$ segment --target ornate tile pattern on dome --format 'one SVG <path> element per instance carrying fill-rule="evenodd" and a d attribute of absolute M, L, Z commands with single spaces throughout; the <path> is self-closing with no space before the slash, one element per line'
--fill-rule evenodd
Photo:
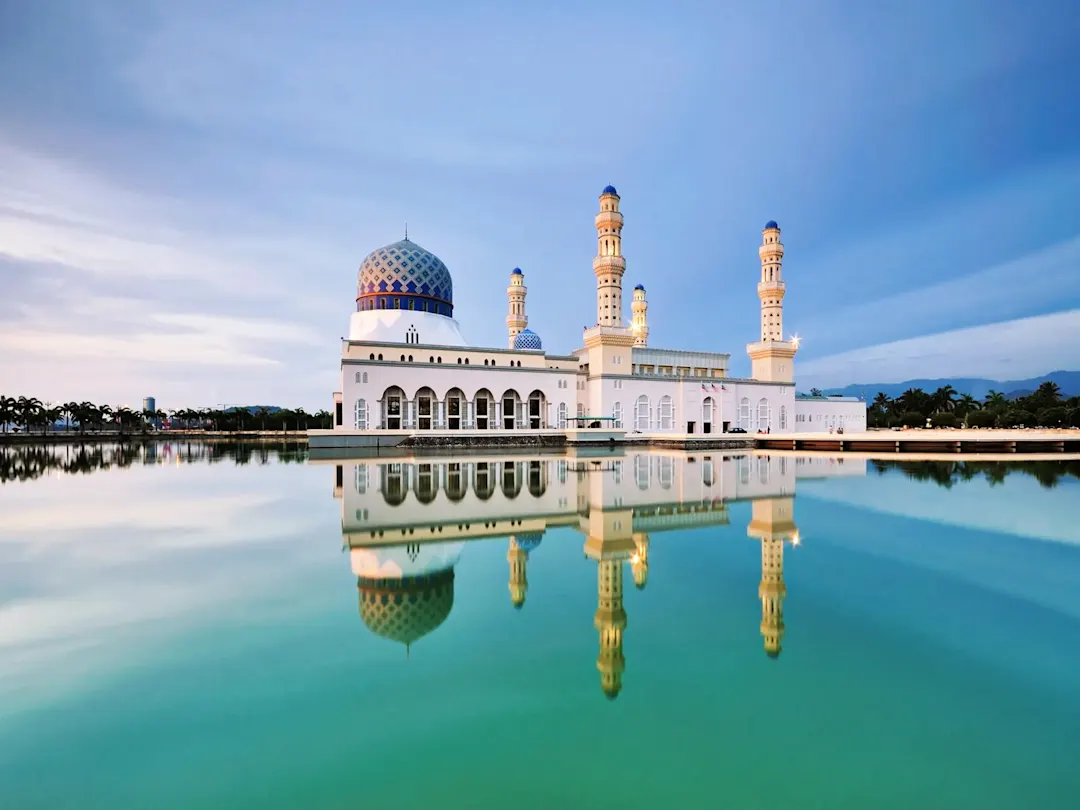
<path fill-rule="evenodd" d="M 374 251 L 365 258 L 361 265 L 358 276 L 358 292 L 360 296 L 385 292 L 399 293 L 406 292 L 429 296 L 452 304 L 452 281 L 449 271 L 443 262 L 428 251 L 408 240 L 403 240 Z"/>
<path fill-rule="evenodd" d="M 529 329 L 525 329 L 516 336 L 514 340 L 514 350 L 542 350 L 542 343 L 539 335 Z"/>

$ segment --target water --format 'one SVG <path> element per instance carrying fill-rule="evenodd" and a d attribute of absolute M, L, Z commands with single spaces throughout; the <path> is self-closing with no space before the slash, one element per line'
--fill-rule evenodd
<path fill-rule="evenodd" d="M 159 445 L 142 448 L 0 450 L 0 750 L 0 806 L 7 808 L 178 808 L 513 807 L 1074 808 L 1080 780 L 1080 469 L 1075 463 L 894 465 L 844 458 L 670 453 L 589 458 L 471 455 L 459 458 L 307 462 L 305 450 Z"/>

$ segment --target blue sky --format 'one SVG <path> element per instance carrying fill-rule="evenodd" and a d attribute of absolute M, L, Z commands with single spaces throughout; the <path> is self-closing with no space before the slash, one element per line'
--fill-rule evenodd
<path fill-rule="evenodd" d="M 962 375 L 1019 378 L 1080 365 L 1080 96 L 1080 6 L 1071 2 L 968 2 L 544 3 L 519 9 L 503 3 L 186 3 L 55 0 L 0 8 L 0 392 L 131 404 L 155 394 L 161 407 L 260 402 L 328 408 L 361 258 L 404 232 L 446 261 L 454 277 L 456 314 L 470 343 L 504 345 L 507 273 L 517 265 L 527 273 L 529 322 L 551 351 L 570 352 L 595 316 L 592 219 L 601 187 L 612 182 L 621 192 L 628 285 L 647 285 L 652 345 L 729 351 L 734 374 L 748 371 L 744 345 L 757 335 L 757 247 L 765 220 L 779 220 L 787 250 L 785 328 L 804 337 L 796 370 L 804 386 Z"/>

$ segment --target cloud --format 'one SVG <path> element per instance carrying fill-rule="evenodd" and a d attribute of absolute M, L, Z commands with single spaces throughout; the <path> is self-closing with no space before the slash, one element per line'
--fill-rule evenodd
<path fill-rule="evenodd" d="M 1058 369 L 1074 369 L 1080 367 L 1080 308 L 1066 311 L 947 331 L 881 344 L 811 360 L 798 365 L 798 378 L 808 385 L 839 386 L 855 383 L 898 382 L 915 378 L 976 377 L 1003 379 L 1036 376 Z"/>

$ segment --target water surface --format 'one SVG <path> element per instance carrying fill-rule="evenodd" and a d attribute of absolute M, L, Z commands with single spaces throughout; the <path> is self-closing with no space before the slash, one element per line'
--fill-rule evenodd
<path fill-rule="evenodd" d="M 892 464 L 846 458 L 659 453 L 589 458 L 526 456 L 309 461 L 303 448 L 240 448 L 165 444 L 136 448 L 0 449 L 0 807 L 103 808 L 588 807 L 1073 808 L 1080 782 L 1074 762 L 1080 741 L 1080 472 L 1076 465 Z"/>

